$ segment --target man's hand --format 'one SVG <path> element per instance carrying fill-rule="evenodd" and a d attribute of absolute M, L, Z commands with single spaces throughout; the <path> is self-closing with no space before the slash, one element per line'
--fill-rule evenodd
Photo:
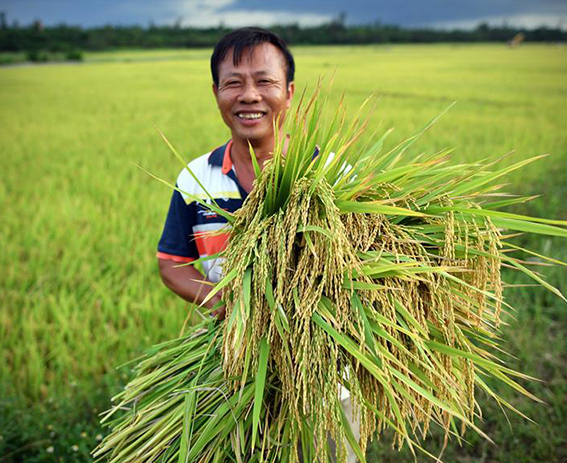
<path fill-rule="evenodd" d="M 222 301 L 222 289 L 221 291 L 213 296 L 207 303 L 207 307 L 211 309 L 217 305 L 218 303 Z M 226 308 L 224 304 L 218 308 L 211 313 L 212 316 L 216 317 L 220 320 L 225 320 L 225 316 Z"/>
<path fill-rule="evenodd" d="M 213 284 L 205 279 L 201 273 L 191 265 L 179 267 L 179 263 L 170 260 L 158 259 L 160 274 L 165 285 L 176 294 L 187 301 L 200 305 L 213 288 Z M 203 305 L 211 310 L 222 299 L 222 289 Z M 210 314 L 222 320 L 225 318 L 225 308 L 224 305 Z"/>

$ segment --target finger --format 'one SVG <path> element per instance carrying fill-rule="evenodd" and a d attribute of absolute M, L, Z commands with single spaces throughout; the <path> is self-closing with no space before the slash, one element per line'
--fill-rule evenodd
<path fill-rule="evenodd" d="M 225 307 L 224 306 L 212 312 L 211 315 L 215 317 L 220 320 L 224 320 L 226 311 Z"/>

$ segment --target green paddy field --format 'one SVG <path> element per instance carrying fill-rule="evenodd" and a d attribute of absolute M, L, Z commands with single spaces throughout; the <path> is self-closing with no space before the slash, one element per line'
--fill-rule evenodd
<path fill-rule="evenodd" d="M 115 368 L 139 355 L 144 348 L 177 335 L 190 307 L 165 289 L 157 272 L 155 251 L 172 192 L 135 167 L 133 162 L 166 179 L 174 181 L 180 168 L 153 126 L 159 127 L 189 160 L 226 142 L 230 136 L 219 116 L 211 90 L 208 50 L 163 50 L 87 54 L 85 64 L 0 67 L 0 462 L 89 461 L 88 453 L 106 431 L 97 424 L 97 414 L 109 406 L 109 397 L 119 391 L 129 376 L 128 368 Z M 395 126 L 391 143 L 405 138 L 456 101 L 455 105 L 415 148 L 415 154 L 453 147 L 455 161 L 491 159 L 510 153 L 501 163 L 505 164 L 548 152 L 552 155 L 508 177 L 507 192 L 543 196 L 513 211 L 567 220 L 567 46 L 529 44 L 513 50 L 504 45 L 412 45 L 388 46 L 295 48 L 298 96 L 302 88 L 312 89 L 318 76 L 335 73 L 332 101 L 337 102 L 345 91 L 348 107 L 354 109 L 373 91 L 380 97 L 371 124 L 379 133 Z M 517 310 L 503 328 L 503 347 L 513 354 L 508 364 L 541 380 L 526 386 L 547 404 L 538 404 L 500 387 L 499 392 L 536 423 L 502 412 L 495 403 L 481 397 L 485 419 L 479 426 L 493 438 L 495 445 L 467 433 L 468 444 L 450 443 L 443 457 L 445 462 L 567 462 L 567 304 L 540 288 L 513 287 L 506 294 Z M 567 242 L 562 239 L 518 237 L 517 242 L 567 262 Z M 374 443 L 368 454 L 369 462 L 414 461 L 409 452 L 396 453 L 386 441 Z M 555 285 L 567 293 L 566 267 L 536 267 Z M 512 285 L 526 282 L 509 270 L 504 277 Z M 427 448 L 439 451 L 441 443 L 435 432 Z"/>

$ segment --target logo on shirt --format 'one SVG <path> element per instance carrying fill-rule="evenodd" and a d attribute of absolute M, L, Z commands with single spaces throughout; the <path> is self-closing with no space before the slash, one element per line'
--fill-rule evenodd
<path fill-rule="evenodd" d="M 218 214 L 210 209 L 206 207 L 201 203 L 199 203 L 197 209 L 197 214 L 206 219 L 209 219 L 218 217 Z M 203 201 L 208 205 L 212 205 L 213 201 L 209 198 L 207 198 Z"/>
<path fill-rule="evenodd" d="M 201 216 L 202 218 L 206 219 L 210 219 L 217 218 L 218 214 L 212 210 L 208 208 L 201 203 L 197 203 L 197 214 Z M 209 198 L 207 198 L 202 201 L 208 205 L 212 205 L 215 203 Z M 223 198 L 219 198 L 218 200 L 217 198 L 217 204 L 219 203 L 218 202 L 223 200 Z M 228 209 L 226 208 L 222 208 L 223 210 L 228 211 Z"/>

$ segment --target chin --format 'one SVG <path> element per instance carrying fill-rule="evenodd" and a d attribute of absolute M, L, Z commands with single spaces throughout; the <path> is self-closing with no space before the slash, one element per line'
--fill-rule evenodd
<path fill-rule="evenodd" d="M 240 139 L 248 140 L 252 143 L 254 142 L 263 141 L 268 138 L 271 138 L 271 131 L 259 131 L 255 130 L 250 132 L 245 131 L 239 132 L 236 134 Z"/>

